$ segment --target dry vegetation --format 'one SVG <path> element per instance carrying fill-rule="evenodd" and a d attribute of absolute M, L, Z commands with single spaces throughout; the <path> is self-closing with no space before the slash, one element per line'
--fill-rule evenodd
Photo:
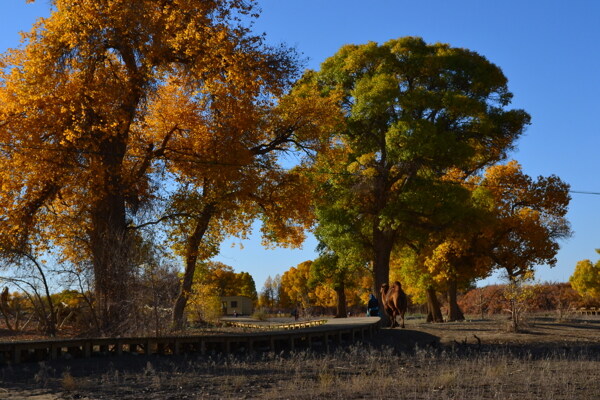
<path fill-rule="evenodd" d="M 506 333 L 507 320 L 501 319 L 467 321 L 462 323 L 426 324 L 415 318 L 408 320 L 406 329 L 384 329 L 371 341 L 337 349 L 328 354 L 306 351 L 273 354 L 191 356 L 171 357 L 128 357 L 108 359 L 77 360 L 6 367 L 0 370 L 0 399 L 147 399 L 362 399 L 404 398 L 412 399 L 595 399 L 600 391 L 600 317 L 587 317 L 558 322 L 549 317 L 530 318 L 526 333 Z"/>

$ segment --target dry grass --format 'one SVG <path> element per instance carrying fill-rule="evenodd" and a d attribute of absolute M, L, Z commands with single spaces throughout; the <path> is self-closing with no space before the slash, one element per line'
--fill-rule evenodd
<path fill-rule="evenodd" d="M 0 394 L 0 399 L 20 399 L 34 394 L 47 399 L 184 399 L 380 399 L 386 398 L 417 399 L 596 399 L 600 390 L 600 321 L 581 321 L 570 324 L 560 324 L 542 320 L 531 324 L 531 333 L 513 335 L 505 333 L 499 321 L 476 322 L 422 326 L 413 320 L 405 330 L 383 330 L 372 342 L 339 348 L 329 354 L 307 351 L 229 356 L 216 354 L 208 357 L 125 357 L 120 362 L 114 359 L 72 360 L 67 370 L 61 363 L 8 367 L 0 370 Z M 481 343 L 473 339 L 473 333 L 481 338 Z"/>

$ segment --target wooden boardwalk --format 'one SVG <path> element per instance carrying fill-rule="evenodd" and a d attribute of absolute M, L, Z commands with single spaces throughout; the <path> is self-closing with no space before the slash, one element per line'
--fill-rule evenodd
<path fill-rule="evenodd" d="M 237 326 L 245 325 L 251 332 L 211 335 L 144 337 L 61 339 L 53 339 L 37 341 L 0 342 L 0 365 L 7 365 L 15 363 L 50 360 L 110 356 L 119 356 L 127 354 L 146 355 L 158 354 L 162 355 L 192 353 L 204 354 L 221 353 L 246 353 L 272 351 L 291 351 L 304 348 L 329 351 L 331 346 L 349 344 L 372 336 L 378 328 L 379 318 L 348 318 L 279 324 L 274 327 L 264 323 L 258 324 L 233 321 Z"/>

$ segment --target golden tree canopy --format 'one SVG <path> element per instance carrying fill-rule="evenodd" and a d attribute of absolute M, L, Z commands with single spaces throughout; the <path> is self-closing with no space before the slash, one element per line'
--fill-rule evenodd
<path fill-rule="evenodd" d="M 51 16 L 39 20 L 30 32 L 24 35 L 23 46 L 0 55 L 0 166 L 3 172 L 0 182 L 0 242 L 4 251 L 26 247 L 39 253 L 58 247 L 64 261 L 89 263 L 93 266 L 95 282 L 105 322 L 117 314 L 132 269 L 128 262 L 132 246 L 131 230 L 142 222 L 148 205 L 158 197 L 167 182 L 180 177 L 186 184 L 197 185 L 194 176 L 202 169 L 201 178 L 213 182 L 228 182 L 239 179 L 241 168 L 217 168 L 215 161 L 245 166 L 251 158 L 253 149 L 271 143 L 264 125 L 277 126 L 276 121 L 293 115 L 296 103 L 273 110 L 274 100 L 287 90 L 297 65 L 286 48 L 268 48 L 261 37 L 251 34 L 247 25 L 255 15 L 253 0 L 53 0 Z"/>
<path fill-rule="evenodd" d="M 588 296 L 592 298 L 600 300 L 600 261 L 593 263 L 589 260 L 582 260 L 577 263 L 574 273 L 569 280 L 573 289 L 583 296 Z M 600 253 L 600 249 L 596 251 Z"/>

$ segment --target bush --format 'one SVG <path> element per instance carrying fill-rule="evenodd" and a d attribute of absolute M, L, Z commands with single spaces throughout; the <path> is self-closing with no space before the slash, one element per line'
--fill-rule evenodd
<path fill-rule="evenodd" d="M 533 291 L 533 295 L 528 301 L 528 308 L 530 312 L 559 311 L 563 311 L 588 305 L 585 301 L 576 291 L 572 289 L 569 283 L 545 283 L 541 284 L 532 285 Z M 471 290 L 459 297 L 458 302 L 463 312 L 467 314 L 473 314 L 482 316 L 502 313 L 509 308 L 509 304 L 503 293 L 506 285 L 490 285 L 485 287 Z"/>
<path fill-rule="evenodd" d="M 252 318 L 260 321 L 264 321 L 268 319 L 269 314 L 267 312 L 264 308 L 262 308 L 255 310 L 256 311 L 252 314 Z"/>

